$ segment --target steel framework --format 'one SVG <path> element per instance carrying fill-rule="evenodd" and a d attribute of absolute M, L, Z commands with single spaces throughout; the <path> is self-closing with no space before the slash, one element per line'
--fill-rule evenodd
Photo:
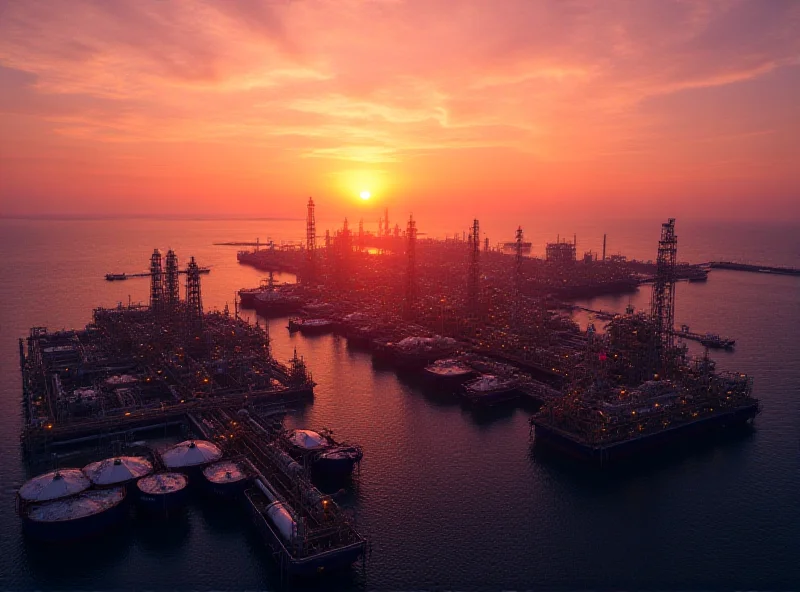
<path fill-rule="evenodd" d="M 411 318 L 414 313 L 414 306 L 416 298 L 416 279 L 415 275 L 416 271 L 415 259 L 417 228 L 412 214 L 408 220 L 406 233 L 407 243 L 407 260 L 406 283 L 405 306 L 405 314 L 406 318 Z"/>
<path fill-rule="evenodd" d="M 675 232 L 675 218 L 670 218 L 666 223 L 662 224 L 661 237 L 659 242 L 657 260 L 656 273 L 653 284 L 650 314 L 654 325 L 655 343 L 659 362 L 663 361 L 664 354 L 672 349 L 674 344 L 673 331 L 674 327 L 677 239 Z"/>
<path fill-rule="evenodd" d="M 150 296 L 150 305 L 152 310 L 156 313 L 161 312 L 163 305 L 164 298 L 163 287 L 163 279 L 164 275 L 162 265 L 162 257 L 159 249 L 155 249 L 151 257 L 150 268 L 151 283 Z"/>
<path fill-rule="evenodd" d="M 179 276 L 178 259 L 176 254 L 173 249 L 169 249 L 166 256 L 165 267 L 165 294 L 168 307 L 173 311 L 177 306 L 180 299 L 180 293 Z"/>

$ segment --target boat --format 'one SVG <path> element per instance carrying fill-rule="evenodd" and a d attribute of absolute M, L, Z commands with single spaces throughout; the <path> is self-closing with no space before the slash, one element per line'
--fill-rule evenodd
<path fill-rule="evenodd" d="M 520 394 L 518 380 L 514 377 L 506 377 L 489 374 L 486 374 L 464 384 L 462 388 L 462 394 L 470 403 L 489 406 L 516 399 Z"/>
<path fill-rule="evenodd" d="M 125 504 L 126 492 L 124 486 L 106 489 L 85 491 L 75 496 L 27 506 L 23 512 L 24 532 L 32 538 L 45 541 L 64 541 L 78 539 L 97 534 L 122 521 L 127 515 Z"/>
<path fill-rule="evenodd" d="M 717 335 L 718 334 L 706 333 L 700 340 L 700 342 L 703 346 L 718 349 L 724 349 L 729 350 L 734 348 L 735 344 L 735 340 Z"/>
<path fill-rule="evenodd" d="M 279 316 L 297 312 L 302 307 L 303 301 L 299 298 L 284 290 L 273 290 L 275 291 L 260 292 L 253 297 L 252 306 L 256 311 L 263 316 Z"/>
<path fill-rule="evenodd" d="M 138 501 L 140 507 L 146 510 L 161 512 L 174 509 L 183 505 L 187 496 L 188 477 L 182 473 L 170 472 L 162 472 L 143 477 L 137 481 Z"/>
<path fill-rule="evenodd" d="M 278 497 L 270 484 L 257 478 L 253 486 L 245 491 L 246 506 L 256 527 L 267 543 L 276 559 L 289 576 L 302 577 L 350 567 L 365 551 L 365 541 L 352 529 L 344 530 L 334 544 L 323 546 L 310 545 L 303 537 L 303 527 L 294 510 Z"/>
<path fill-rule="evenodd" d="M 108 281 L 117 281 L 126 280 L 128 276 L 124 273 L 109 273 L 105 275 L 105 279 Z"/>
<path fill-rule="evenodd" d="M 289 332 L 299 332 L 304 335 L 319 335 L 333 331 L 334 324 L 331 320 L 323 318 L 311 318 L 309 319 L 295 318 L 289 320 L 288 326 Z"/>
<path fill-rule="evenodd" d="M 424 376 L 435 384 L 443 386 L 458 386 L 462 384 L 467 380 L 475 376 L 475 370 L 459 358 L 447 358 L 438 360 L 427 366 L 423 370 Z"/>

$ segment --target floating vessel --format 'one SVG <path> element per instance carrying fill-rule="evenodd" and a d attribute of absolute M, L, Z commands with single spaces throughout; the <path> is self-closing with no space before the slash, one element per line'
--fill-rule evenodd
<path fill-rule="evenodd" d="M 162 459 L 166 468 L 171 469 L 185 469 L 207 464 L 218 461 L 222 456 L 222 451 L 213 443 L 203 440 L 187 440 L 169 448 L 161 454 Z"/>
<path fill-rule="evenodd" d="M 308 319 L 294 318 L 296 319 L 289 319 L 288 328 L 290 332 L 299 332 L 305 335 L 317 335 L 327 333 L 332 331 L 334 327 L 333 321 L 323 318 L 314 318 Z"/>
<path fill-rule="evenodd" d="M 62 541 L 76 539 L 97 534 L 112 526 L 121 522 L 126 516 L 126 508 L 124 504 L 126 497 L 126 491 L 124 487 L 87 491 L 71 497 L 28 506 L 23 511 L 23 523 L 26 534 L 37 539 L 47 541 Z"/>
<path fill-rule="evenodd" d="M 751 422 L 760 411 L 759 401 L 751 396 L 752 380 L 744 374 L 713 373 L 713 362 L 705 358 L 692 370 L 688 369 L 678 382 L 670 380 L 647 381 L 635 388 L 594 388 L 584 393 L 571 395 L 545 406 L 531 418 L 535 440 L 568 453 L 580 459 L 603 463 L 633 456 L 647 450 L 664 447 L 677 440 L 692 435 L 698 435 Z"/>
<path fill-rule="evenodd" d="M 182 473 L 170 472 L 154 473 L 137 481 L 138 499 L 139 505 L 145 509 L 153 511 L 164 511 L 174 509 L 184 504 L 187 495 L 188 477 Z"/>
<path fill-rule="evenodd" d="M 203 475 L 210 492 L 217 495 L 231 497 L 238 495 L 245 489 L 249 481 L 247 476 L 239 463 L 232 461 L 222 461 L 207 466 L 203 471 Z"/>
<path fill-rule="evenodd" d="M 735 344 L 735 340 L 730 338 L 722 337 L 716 334 L 706 333 L 700 340 L 701 344 L 707 347 L 718 349 L 725 349 L 729 350 L 734 348 Z"/>
<path fill-rule="evenodd" d="M 40 503 L 74 496 L 88 489 L 92 483 L 80 469 L 63 469 L 53 471 L 37 476 L 23 484 L 17 493 L 22 503 Z"/>
<path fill-rule="evenodd" d="M 139 457 L 124 456 L 106 459 L 88 464 L 83 470 L 84 474 L 89 478 L 93 485 L 102 487 L 123 485 L 150 474 L 153 470 L 152 464 L 147 459 Z"/>
<path fill-rule="evenodd" d="M 321 546 L 305 536 L 303 522 L 299 520 L 295 511 L 277 495 L 269 483 L 256 478 L 254 486 L 245 491 L 246 506 L 257 528 L 279 561 L 282 569 L 290 576 L 312 576 L 324 571 L 330 571 L 349 567 L 365 552 L 365 540 L 349 529 L 339 531 L 334 544 Z M 330 502 L 323 497 L 317 519 L 326 520 L 325 516 L 332 510 Z"/>
<path fill-rule="evenodd" d="M 128 276 L 124 273 L 119 273 L 117 274 L 113 273 L 109 273 L 104 277 L 108 281 L 115 281 L 126 280 Z"/>
<path fill-rule="evenodd" d="M 297 429 L 289 432 L 284 436 L 284 444 L 290 456 L 302 464 L 311 468 L 316 474 L 333 477 L 338 477 L 350 475 L 354 468 L 361 460 L 363 456 L 363 451 L 360 446 L 336 442 L 329 433 L 321 434 L 311 430 Z"/>
<path fill-rule="evenodd" d="M 468 382 L 463 385 L 462 394 L 470 403 L 489 406 L 516 399 L 520 394 L 518 380 L 513 377 L 505 377 L 487 374 Z"/>
<path fill-rule="evenodd" d="M 445 386 L 458 386 L 462 384 L 467 380 L 475 376 L 475 370 L 459 358 L 447 358 L 436 361 L 425 367 L 423 371 L 426 378 L 438 385 Z"/>
<path fill-rule="evenodd" d="M 277 315 L 283 315 L 296 312 L 302 307 L 302 300 L 295 296 L 278 290 L 274 291 L 262 292 L 254 295 L 252 306 L 258 313 L 264 316 Z"/>

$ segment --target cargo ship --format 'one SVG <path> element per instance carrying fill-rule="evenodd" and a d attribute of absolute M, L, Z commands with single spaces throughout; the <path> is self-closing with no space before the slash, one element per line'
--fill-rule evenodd
<path fill-rule="evenodd" d="M 312 576 L 325 572 L 348 568 L 365 553 L 366 541 L 350 528 L 330 529 L 325 537 L 307 537 L 307 530 L 312 532 L 317 523 L 323 524 L 335 511 L 333 505 L 327 498 L 321 497 L 316 510 L 312 510 L 309 518 L 301 518 L 297 511 L 277 493 L 276 489 L 265 479 L 257 478 L 253 486 L 245 491 L 246 506 L 253 521 L 280 564 L 281 570 L 290 576 Z"/>
<path fill-rule="evenodd" d="M 520 385 L 519 380 L 513 376 L 500 376 L 489 374 L 485 374 L 463 385 L 461 395 L 469 402 L 476 405 L 487 406 L 491 406 L 515 400 L 519 397 L 521 393 L 519 389 Z"/>
<path fill-rule="evenodd" d="M 294 318 L 289 320 L 288 325 L 288 329 L 290 333 L 299 332 L 304 335 L 320 335 L 332 332 L 334 328 L 334 324 L 332 320 L 323 318 Z"/>
<path fill-rule="evenodd" d="M 438 360 L 427 366 L 423 370 L 424 376 L 432 383 L 438 386 L 447 387 L 457 387 L 476 375 L 476 371 L 463 360 L 460 358 L 447 358 Z"/>

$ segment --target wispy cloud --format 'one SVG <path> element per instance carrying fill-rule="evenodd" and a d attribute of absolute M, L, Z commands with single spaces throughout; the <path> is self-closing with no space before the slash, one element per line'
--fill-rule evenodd
<path fill-rule="evenodd" d="M 800 4 L 789 0 L 606 1 L 560 0 L 506 0 L 500 10 L 495 0 L 239 0 L 235 2 L 132 0 L 32 0 L 0 4 L 0 122 L 25 154 L 56 153 L 66 160 L 90 153 L 109 162 L 148 163 L 155 144 L 184 144 L 186 150 L 230 159 L 245 146 L 272 160 L 293 159 L 295 169 L 310 161 L 371 164 L 391 163 L 397 168 L 413 156 L 437 154 L 463 163 L 467 177 L 471 163 L 458 156 L 464 149 L 508 149 L 535 163 L 582 162 L 602 167 L 616 159 L 619 170 L 644 169 L 658 154 L 673 165 L 697 172 L 697 162 L 682 162 L 680 145 L 702 143 L 712 150 L 733 138 L 773 129 L 748 156 L 754 162 L 783 158 L 787 134 L 798 134 L 798 107 L 763 94 L 740 92 L 750 84 L 797 95 L 800 52 Z M 712 121 L 698 124 L 692 107 L 677 98 L 687 93 L 707 93 L 698 102 L 725 100 L 725 118 L 707 112 Z M 38 182 L 30 172 L 15 172 L 13 188 L 16 193 Z M 726 159 L 713 157 L 715 175 L 724 176 Z M 762 101 L 775 101 L 776 111 L 765 121 Z M 194 172 L 175 164 L 175 175 L 188 180 Z M 786 172 L 786 187 L 797 189 L 797 176 Z M 766 140 L 775 142 L 775 151 L 763 151 Z M 524 184 L 526 171 L 520 171 L 515 183 Z"/>

